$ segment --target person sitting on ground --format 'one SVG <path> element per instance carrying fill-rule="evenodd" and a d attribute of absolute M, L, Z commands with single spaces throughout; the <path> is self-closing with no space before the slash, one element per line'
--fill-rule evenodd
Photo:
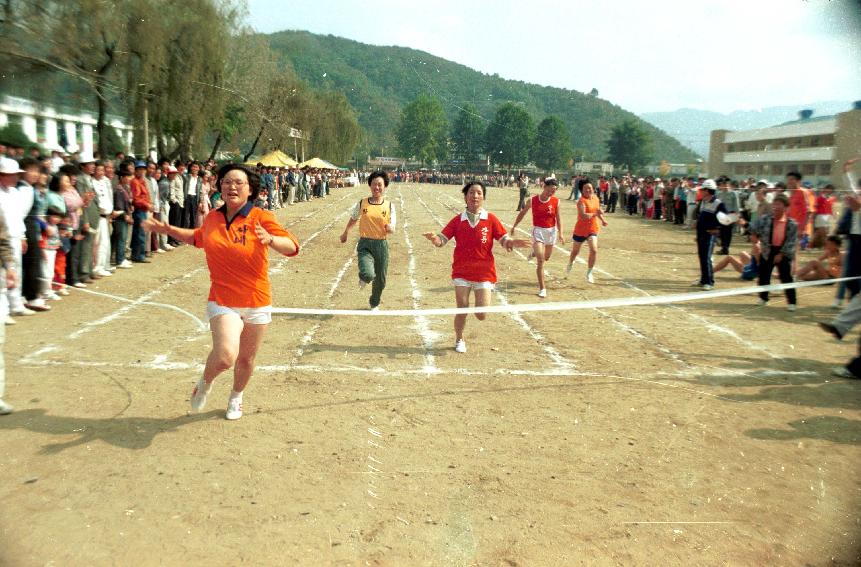
<path fill-rule="evenodd" d="M 720 271 L 731 265 L 737 272 L 741 274 L 741 279 L 747 281 L 752 281 L 758 278 L 761 249 L 759 241 L 756 236 L 752 236 L 752 247 L 750 252 L 741 252 L 738 258 L 728 255 L 723 258 L 714 266 L 713 271 L 715 273 Z"/>
<path fill-rule="evenodd" d="M 843 255 L 841 251 L 841 241 L 838 236 L 832 235 L 827 237 L 824 247 L 824 252 L 819 258 L 812 260 L 798 270 L 796 275 L 796 279 L 804 281 L 812 281 L 839 278 L 842 272 L 843 264 Z"/>

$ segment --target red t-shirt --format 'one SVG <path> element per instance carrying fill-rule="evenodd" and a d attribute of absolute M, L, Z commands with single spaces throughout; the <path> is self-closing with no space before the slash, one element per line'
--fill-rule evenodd
<path fill-rule="evenodd" d="M 834 197 L 827 197 L 823 195 L 819 195 L 816 199 L 815 206 L 815 213 L 819 215 L 833 215 L 833 204 L 837 199 Z"/>
<path fill-rule="evenodd" d="M 545 203 L 541 201 L 539 195 L 534 195 L 531 204 L 533 226 L 543 228 L 552 228 L 556 226 L 556 217 L 559 201 L 557 197 L 553 196 Z"/>
<path fill-rule="evenodd" d="M 453 253 L 452 272 L 452 279 L 459 278 L 476 282 L 497 282 L 494 257 L 492 251 L 493 241 L 498 240 L 506 234 L 506 230 L 495 215 L 482 210 L 477 223 L 474 227 L 470 225 L 466 212 L 453 218 L 442 230 L 442 234 L 447 238 L 456 240 L 456 245 Z"/>

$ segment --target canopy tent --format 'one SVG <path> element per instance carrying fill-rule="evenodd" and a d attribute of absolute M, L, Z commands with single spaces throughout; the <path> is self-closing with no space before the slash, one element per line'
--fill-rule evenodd
<path fill-rule="evenodd" d="M 299 168 L 304 168 L 306 167 L 316 169 L 330 169 L 334 170 L 338 169 L 336 166 L 318 157 L 314 157 L 298 165 Z"/>
<path fill-rule="evenodd" d="M 269 152 L 258 158 L 250 158 L 244 165 L 255 166 L 260 163 L 267 167 L 295 167 L 298 163 L 280 150 L 276 150 Z"/>

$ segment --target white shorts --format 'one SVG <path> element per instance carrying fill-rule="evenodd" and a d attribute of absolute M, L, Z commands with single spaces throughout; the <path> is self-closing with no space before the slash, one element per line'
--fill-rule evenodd
<path fill-rule="evenodd" d="M 832 216 L 824 214 L 817 214 L 814 218 L 814 228 L 829 228 L 830 226 Z"/>
<path fill-rule="evenodd" d="M 455 278 L 451 280 L 455 287 L 468 287 L 475 290 L 480 289 L 486 289 L 493 290 L 495 287 L 495 283 L 487 281 L 481 282 L 476 282 L 467 280 L 460 278 Z"/>
<path fill-rule="evenodd" d="M 268 306 L 253 308 L 235 308 L 222 306 L 212 301 L 207 302 L 206 316 L 208 321 L 217 316 L 228 314 L 232 314 L 238 316 L 245 323 L 258 325 L 269 324 L 272 320 L 271 310 L 272 306 Z"/>
<path fill-rule="evenodd" d="M 555 245 L 557 238 L 557 228 L 555 227 L 548 228 L 540 227 L 533 227 L 532 232 L 532 237 L 533 243 L 539 242 L 549 246 Z"/>

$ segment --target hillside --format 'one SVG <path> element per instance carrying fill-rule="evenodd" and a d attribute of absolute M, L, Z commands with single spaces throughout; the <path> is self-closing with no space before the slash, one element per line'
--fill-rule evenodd
<path fill-rule="evenodd" d="M 768 127 L 797 119 L 799 109 L 814 109 L 814 116 L 828 115 L 849 110 L 852 103 L 845 101 L 828 101 L 788 106 L 769 107 L 755 110 L 737 111 L 725 114 L 716 112 L 686 108 L 670 112 L 642 113 L 640 117 L 673 136 L 683 144 L 702 155 L 707 155 L 708 151 L 710 131 L 715 129 L 744 130 Z"/>
<path fill-rule="evenodd" d="M 436 95 L 443 104 L 451 123 L 462 103 L 473 102 L 484 119 L 491 119 L 497 106 L 508 101 L 522 103 L 537 123 L 548 114 L 558 115 L 565 123 L 572 135 L 572 145 L 577 155 L 589 159 L 600 159 L 606 156 L 605 142 L 613 126 L 628 118 L 638 120 L 654 141 L 654 157 L 676 163 L 692 163 L 698 156 L 673 138 L 635 115 L 609 102 L 576 91 L 525 83 L 482 73 L 459 64 L 408 48 L 373 46 L 329 35 L 323 36 L 301 31 L 284 31 L 269 35 L 270 44 L 284 65 L 292 65 L 299 77 L 315 88 L 331 88 L 345 93 L 357 113 L 360 123 L 368 134 L 368 150 L 392 153 L 396 145 L 394 133 L 402 108 L 423 91 Z"/>

